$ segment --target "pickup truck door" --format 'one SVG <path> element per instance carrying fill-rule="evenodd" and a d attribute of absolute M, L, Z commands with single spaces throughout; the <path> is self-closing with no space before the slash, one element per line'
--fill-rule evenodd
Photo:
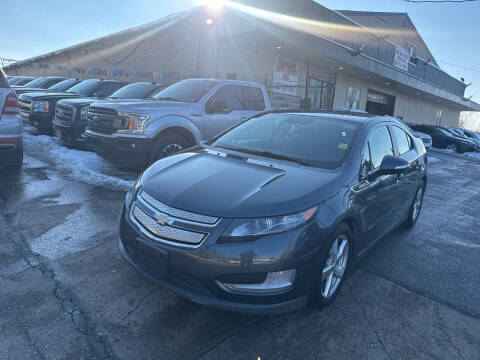
<path fill-rule="evenodd" d="M 207 101 L 205 105 L 205 129 L 204 138 L 209 139 L 230 128 L 242 121 L 260 112 L 264 111 L 265 107 L 265 102 L 263 93 L 260 87 L 249 86 L 243 85 L 225 84 L 216 91 Z"/>

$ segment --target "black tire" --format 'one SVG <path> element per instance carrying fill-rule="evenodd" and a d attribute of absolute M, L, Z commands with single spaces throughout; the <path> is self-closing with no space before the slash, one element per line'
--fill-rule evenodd
<path fill-rule="evenodd" d="M 425 192 L 425 185 L 423 182 L 422 185 L 418 187 L 416 191 L 415 196 L 409 209 L 409 211 L 407 219 L 404 224 L 407 228 L 413 228 L 417 222 L 423 205 L 423 200 Z M 415 211 L 416 207 L 417 195 L 418 197 L 419 192 L 421 192 L 420 204 L 419 205 L 418 211 Z"/>
<path fill-rule="evenodd" d="M 446 149 L 453 150 L 455 152 L 459 152 L 459 150 L 456 144 L 451 144 L 447 145 Z"/>
<path fill-rule="evenodd" d="M 19 169 L 22 167 L 24 154 L 23 156 L 23 146 L 21 146 L 21 147 L 11 154 L 9 159 L 8 160 L 8 168 L 13 169 Z"/>
<path fill-rule="evenodd" d="M 345 224 L 340 224 L 324 247 L 321 254 L 320 254 L 316 263 L 322 265 L 318 265 L 317 271 L 312 284 L 310 295 L 310 303 L 313 308 L 322 308 L 327 306 L 335 300 L 341 290 L 349 271 L 353 253 L 353 233 L 349 226 Z M 332 249 L 333 245 L 341 236 L 346 236 L 348 245 L 347 252 L 347 257 L 344 271 L 339 283 L 332 294 L 326 297 L 323 291 L 325 289 L 326 281 L 323 277 L 323 271 L 331 257 L 330 249 Z"/>
<path fill-rule="evenodd" d="M 184 137 L 175 133 L 167 133 L 160 136 L 155 142 L 149 157 L 149 165 L 153 163 L 158 160 L 171 155 L 177 152 L 192 146 Z"/>

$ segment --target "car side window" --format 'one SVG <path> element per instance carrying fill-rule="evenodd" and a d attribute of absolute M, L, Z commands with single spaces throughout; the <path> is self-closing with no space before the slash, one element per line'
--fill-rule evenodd
<path fill-rule="evenodd" d="M 396 126 L 392 126 L 391 128 L 393 137 L 394 137 L 398 148 L 399 155 L 402 155 L 413 149 L 413 143 L 411 137 L 402 129 Z"/>
<path fill-rule="evenodd" d="M 244 89 L 244 99 L 245 99 L 244 103 L 247 110 L 260 110 L 260 111 L 265 109 L 265 103 L 263 93 L 261 89 L 257 87 L 245 86 Z"/>
<path fill-rule="evenodd" d="M 122 83 L 113 83 L 105 82 L 101 84 L 97 90 L 96 93 L 100 93 L 104 95 L 105 96 L 109 96 L 122 87 L 126 85 Z"/>
<path fill-rule="evenodd" d="M 235 85 L 224 85 L 212 96 L 208 102 L 208 104 L 212 105 L 216 103 L 221 102 L 226 105 L 228 110 L 242 110 L 246 109 L 244 102 L 242 87 Z"/>
<path fill-rule="evenodd" d="M 392 141 L 389 130 L 386 126 L 382 126 L 373 130 L 369 137 L 370 152 L 371 158 L 372 168 L 375 169 L 380 167 L 382 161 L 385 156 L 394 154 Z"/>
<path fill-rule="evenodd" d="M 361 178 L 365 178 L 369 172 L 373 169 L 371 159 L 369 144 L 369 142 L 367 142 L 364 146 L 364 148 L 362 152 L 362 158 L 360 168 L 360 176 Z"/>

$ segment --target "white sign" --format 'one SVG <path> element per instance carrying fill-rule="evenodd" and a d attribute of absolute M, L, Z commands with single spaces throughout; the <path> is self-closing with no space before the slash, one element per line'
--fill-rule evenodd
<path fill-rule="evenodd" d="M 273 77 L 273 92 L 279 94 L 289 95 L 296 96 L 297 92 L 299 77 L 299 69 L 298 64 L 287 61 L 281 60 L 277 60 L 274 68 Z"/>
<path fill-rule="evenodd" d="M 394 62 L 394 66 L 398 68 L 407 72 L 408 71 L 409 59 L 409 54 L 407 50 L 400 47 L 396 47 L 395 52 Z"/>

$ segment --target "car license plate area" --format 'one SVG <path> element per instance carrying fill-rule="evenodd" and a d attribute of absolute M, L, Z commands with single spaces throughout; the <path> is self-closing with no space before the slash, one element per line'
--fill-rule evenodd
<path fill-rule="evenodd" d="M 55 128 L 54 131 L 55 136 L 60 138 L 62 137 L 62 133 L 61 129 L 57 128 Z"/>
<path fill-rule="evenodd" d="M 127 250 L 132 256 L 135 263 L 141 267 L 148 273 L 152 275 L 157 278 L 164 278 L 167 273 L 167 254 L 165 251 L 151 247 L 146 245 L 142 242 L 135 239 L 135 240 L 127 242 L 126 246 Z"/>

